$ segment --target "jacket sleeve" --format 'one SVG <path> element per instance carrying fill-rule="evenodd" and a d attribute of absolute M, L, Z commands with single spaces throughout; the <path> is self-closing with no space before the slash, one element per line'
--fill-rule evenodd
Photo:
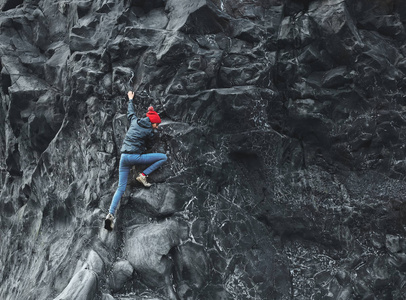
<path fill-rule="evenodd" d="M 134 119 L 137 119 L 134 108 L 133 100 L 132 99 L 128 101 L 127 117 L 130 122 Z"/>

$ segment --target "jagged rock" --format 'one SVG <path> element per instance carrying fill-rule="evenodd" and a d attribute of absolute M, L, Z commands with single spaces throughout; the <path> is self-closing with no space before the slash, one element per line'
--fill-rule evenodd
<path fill-rule="evenodd" d="M 104 269 L 104 263 L 100 256 L 95 250 L 91 250 L 88 256 L 87 261 L 88 267 L 89 269 L 94 271 L 96 274 L 100 275 L 103 273 Z"/>
<path fill-rule="evenodd" d="M 240 299 L 401 299 L 406 292 L 405 200 L 405 89 L 406 55 L 405 38 L 406 6 L 403 0 L 315 0 L 309 1 L 287 0 L 201 0 L 61 1 L 37 0 L 23 1 L 0 0 L 0 241 L 0 299 L 7 299 Z M 121 144 L 128 125 L 125 94 L 130 88 L 136 92 L 135 109 L 137 116 L 144 116 L 148 105 L 153 105 L 163 119 L 153 150 L 168 154 L 167 164 L 149 176 L 153 185 L 149 190 L 130 180 L 117 212 L 115 230 L 109 233 L 101 227 L 117 185 Z"/>
<path fill-rule="evenodd" d="M 210 272 L 209 259 L 207 254 L 202 246 L 189 242 L 185 244 L 180 246 L 179 246 L 176 252 L 175 251 L 174 259 L 176 263 L 177 281 L 185 281 L 189 287 L 199 290 L 204 286 L 207 281 Z"/>
<path fill-rule="evenodd" d="M 109 285 L 112 291 L 115 292 L 120 291 L 128 281 L 132 278 L 134 270 L 131 264 L 127 261 L 121 261 L 117 262 L 113 265 L 112 274 L 109 281 Z"/>
<path fill-rule="evenodd" d="M 68 45 L 62 42 L 58 42 L 53 45 L 47 49 L 48 55 L 51 57 L 46 61 L 45 67 L 46 81 L 52 85 L 56 85 L 59 89 L 63 88 L 64 79 L 66 75 L 66 71 L 65 64 L 70 54 L 69 50 Z"/>
<path fill-rule="evenodd" d="M 142 281 L 149 286 L 154 288 L 163 289 L 165 294 L 172 299 L 176 298 L 175 294 L 170 283 L 170 275 L 172 272 L 173 264 L 169 256 L 172 248 L 178 245 L 188 237 L 188 230 L 187 225 L 182 222 L 170 220 L 162 223 L 142 225 L 129 228 L 126 233 L 126 242 L 123 250 L 128 254 L 127 259 L 137 273 L 140 274 Z"/>
<path fill-rule="evenodd" d="M 227 30 L 228 22 L 229 17 L 221 12 L 211 1 L 203 0 L 199 0 L 192 2 L 183 0 L 179 1 L 173 0 L 167 0 L 166 9 L 170 10 L 169 17 L 169 21 L 167 29 L 172 30 L 178 30 L 186 33 L 203 35 L 217 33 Z"/>
<path fill-rule="evenodd" d="M 178 247 L 174 255 L 174 260 L 176 264 L 175 269 L 175 279 L 178 287 L 177 292 L 181 299 L 195 298 L 197 293 L 206 285 L 210 270 L 209 258 L 203 247 L 193 243 L 189 242 Z"/>
<path fill-rule="evenodd" d="M 75 299 L 82 300 L 88 300 L 93 299 L 98 287 L 97 286 L 98 282 L 97 277 L 93 271 L 83 269 L 76 273 L 71 280 L 68 286 L 64 289 L 62 293 L 53 300 Z"/>
<path fill-rule="evenodd" d="M 137 210 L 145 211 L 146 214 L 150 214 L 153 216 L 166 216 L 171 215 L 177 212 L 182 210 L 182 208 L 191 197 L 194 197 L 187 190 L 184 186 L 175 184 L 173 183 L 169 185 L 164 183 L 162 184 L 157 184 L 148 190 L 142 189 L 131 195 L 131 204 L 141 208 Z"/>
<path fill-rule="evenodd" d="M 115 300 L 114 297 L 109 294 L 102 294 L 102 300 Z"/>

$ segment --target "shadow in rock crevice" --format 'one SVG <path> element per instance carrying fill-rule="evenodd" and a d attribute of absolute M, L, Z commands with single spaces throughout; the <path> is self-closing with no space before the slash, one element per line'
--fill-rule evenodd
<path fill-rule="evenodd" d="M 3 7 L 2 8 L 3 13 L 5 11 L 11 10 L 18 7 L 19 5 L 23 4 L 24 1 L 22 0 L 9 0 L 5 2 Z"/>
<path fill-rule="evenodd" d="M 130 0 L 130 6 L 134 7 L 138 7 L 143 9 L 145 13 L 147 13 L 154 9 L 162 7 L 165 7 L 165 1 L 163 0 Z"/>

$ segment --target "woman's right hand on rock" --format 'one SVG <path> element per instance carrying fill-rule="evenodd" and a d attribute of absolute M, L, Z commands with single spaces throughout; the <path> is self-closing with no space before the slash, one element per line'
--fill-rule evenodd
<path fill-rule="evenodd" d="M 131 101 L 134 97 L 134 92 L 133 91 L 129 91 L 128 94 L 129 101 L 130 99 Z"/>

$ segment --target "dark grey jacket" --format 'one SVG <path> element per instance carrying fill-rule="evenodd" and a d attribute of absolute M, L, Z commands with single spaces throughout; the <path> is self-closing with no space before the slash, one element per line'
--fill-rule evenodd
<path fill-rule="evenodd" d="M 133 103 L 133 100 L 129 100 L 128 104 L 127 117 L 130 123 L 130 125 L 123 142 L 121 149 L 121 153 L 142 154 L 147 150 L 147 145 L 151 144 L 154 136 L 154 132 L 150 121 L 148 117 L 138 119 L 135 114 Z"/>

